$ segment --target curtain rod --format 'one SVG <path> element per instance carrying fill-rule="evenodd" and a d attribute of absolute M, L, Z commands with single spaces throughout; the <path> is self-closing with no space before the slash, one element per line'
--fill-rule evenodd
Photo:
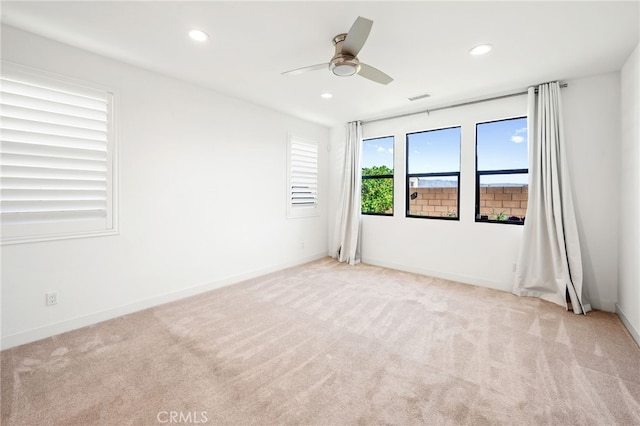
<path fill-rule="evenodd" d="M 366 124 L 393 119 L 402 118 L 425 113 L 429 114 L 432 112 L 458 107 L 471 105 L 484 102 L 508 98 L 527 94 L 529 90 L 514 93 L 496 96 L 485 98 L 464 102 L 447 105 L 424 110 L 375 119 L 367 120 L 361 120 L 362 125 Z M 566 83 L 561 83 L 560 88 L 565 88 L 569 85 Z M 538 89 L 534 90 L 537 94 Z"/>

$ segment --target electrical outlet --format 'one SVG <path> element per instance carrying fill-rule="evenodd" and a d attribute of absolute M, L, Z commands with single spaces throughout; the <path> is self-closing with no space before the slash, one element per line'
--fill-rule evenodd
<path fill-rule="evenodd" d="M 57 292 L 49 292 L 51 293 L 46 293 L 46 305 L 49 306 L 57 304 L 57 298 L 58 300 Z"/>

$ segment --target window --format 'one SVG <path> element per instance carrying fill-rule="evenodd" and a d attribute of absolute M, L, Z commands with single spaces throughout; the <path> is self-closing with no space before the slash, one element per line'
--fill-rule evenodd
<path fill-rule="evenodd" d="M 407 134 L 407 179 L 406 216 L 411 217 L 420 217 L 458 220 L 459 214 L 460 145 L 461 137 L 461 127 L 456 127 L 447 128 Z"/>
<path fill-rule="evenodd" d="M 316 144 L 291 136 L 289 136 L 288 152 L 288 217 L 292 218 L 314 216 L 318 214 L 318 148 Z"/>
<path fill-rule="evenodd" d="M 115 181 L 114 165 L 115 139 L 113 120 L 113 95 L 106 90 L 3 62 L 1 75 L 0 124 L 2 155 L 1 180 L 2 204 L 0 212 L 3 244 L 116 233 Z"/>
<path fill-rule="evenodd" d="M 526 117 L 508 119 L 476 124 L 476 221 L 486 222 L 520 224 L 524 224 L 528 198 L 528 156 L 527 123 Z"/>
<path fill-rule="evenodd" d="M 394 152 L 394 138 L 391 136 L 378 138 L 363 140 L 362 151 L 362 169 L 361 210 L 363 214 L 382 215 L 393 216 L 394 188 L 393 170 Z"/>

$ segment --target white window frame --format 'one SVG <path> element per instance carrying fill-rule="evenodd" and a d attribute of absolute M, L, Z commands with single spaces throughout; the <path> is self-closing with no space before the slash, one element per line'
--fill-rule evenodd
<path fill-rule="evenodd" d="M 7 205 L 0 214 L 2 245 L 25 243 L 118 234 L 118 210 L 117 135 L 114 103 L 116 98 L 115 91 L 100 85 L 66 77 L 2 60 L 0 76 L 0 117 L 4 123 L 0 125 L 0 137 L 3 157 L 0 187 L 2 191 L 2 203 Z M 90 212 L 90 207 L 83 206 L 74 211 L 72 207 L 57 206 L 38 213 L 37 204 L 61 197 L 60 204 L 67 206 L 69 192 L 82 192 L 72 178 L 48 177 L 37 179 L 38 185 L 20 182 L 22 172 L 15 172 L 14 164 L 31 167 L 39 162 L 44 167 L 54 161 L 78 165 L 69 165 L 70 174 L 76 173 L 75 167 L 82 168 L 83 156 L 72 151 L 88 150 L 79 141 L 74 148 L 65 148 L 70 136 L 53 136 L 57 140 L 67 139 L 59 144 L 45 139 L 56 133 L 55 126 L 47 124 L 56 120 L 55 115 L 66 115 L 68 120 L 86 120 L 75 113 L 60 114 L 61 109 L 55 108 L 55 113 L 40 112 L 38 105 L 33 107 L 37 117 L 42 116 L 42 121 L 37 121 L 33 128 L 38 129 L 36 137 L 43 139 L 42 144 L 31 145 L 26 141 L 33 137 L 20 115 L 31 118 L 31 108 L 15 107 L 11 98 L 12 82 L 18 81 L 17 87 L 23 84 L 42 87 L 44 92 L 70 93 L 70 97 L 85 97 L 101 104 L 103 117 L 104 129 L 97 132 L 105 134 L 104 147 L 98 150 L 102 153 L 97 161 L 91 160 L 105 177 L 99 184 L 100 188 L 85 188 L 77 204 L 94 203 L 99 206 Z M 24 198 L 31 207 L 11 207 L 24 201 L 20 192 L 24 185 L 30 186 Z M 44 97 L 34 94 L 34 104 L 42 101 Z M 16 136 L 16 128 L 26 129 L 21 133 L 26 137 Z M 87 184 L 85 178 L 78 178 L 81 186 Z M 77 124 L 78 128 L 84 129 L 84 124 Z M 74 123 L 61 125 L 73 127 Z M 79 196 L 71 195 L 73 201 Z M 54 129 L 49 134 L 48 126 Z"/>
<path fill-rule="evenodd" d="M 319 216 L 319 148 L 317 143 L 289 134 L 287 146 L 287 192 L 286 196 L 287 206 L 287 218 L 298 218 Z M 311 171 L 301 170 L 294 157 L 299 149 L 307 150 L 311 153 L 315 152 L 315 173 L 313 170 L 313 159 L 310 160 Z M 309 201 L 295 201 L 300 194 L 294 188 L 300 184 L 301 179 L 305 181 L 305 186 L 308 182 L 308 188 L 303 188 L 306 193 L 302 196 L 313 198 Z"/>

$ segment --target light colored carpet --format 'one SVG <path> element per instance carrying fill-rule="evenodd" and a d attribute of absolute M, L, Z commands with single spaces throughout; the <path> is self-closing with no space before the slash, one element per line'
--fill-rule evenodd
<path fill-rule="evenodd" d="M 596 311 L 580 317 L 549 303 L 482 288 L 365 265 L 350 267 L 328 258 L 5 351 L 1 355 L 2 425 L 135 425 L 182 424 L 266 425 L 279 424 L 335 425 L 487 424 L 640 425 L 640 350 L 615 315 Z"/>

